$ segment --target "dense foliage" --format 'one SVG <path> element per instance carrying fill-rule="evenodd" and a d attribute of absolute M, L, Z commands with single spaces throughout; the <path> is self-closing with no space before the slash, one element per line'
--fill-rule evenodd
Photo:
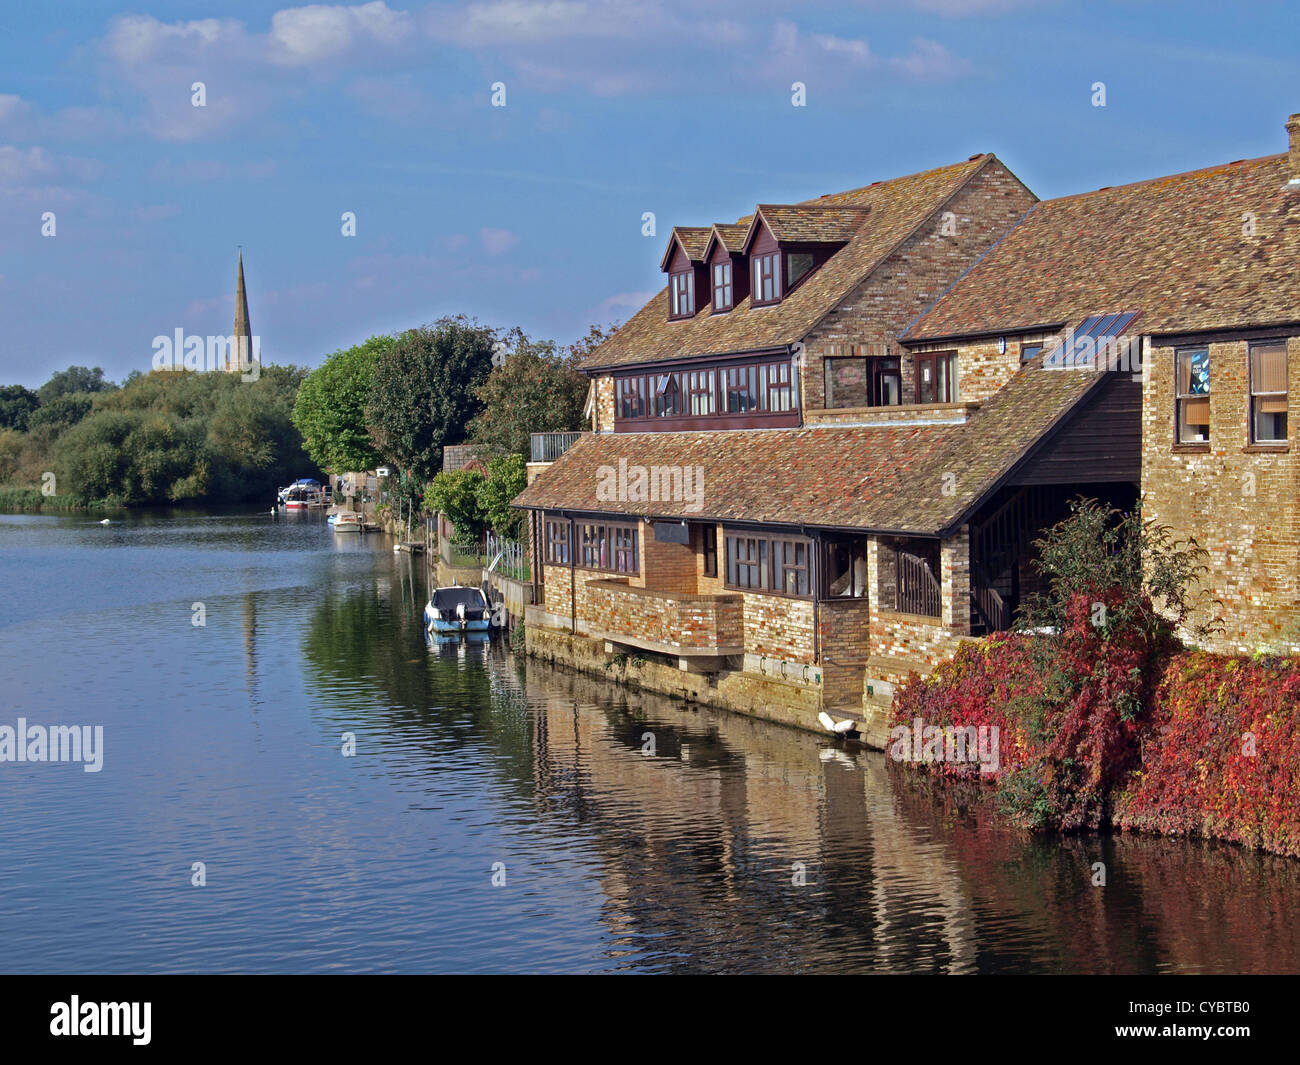
<path fill-rule="evenodd" d="M 374 371 L 371 394 L 366 409 L 366 422 L 377 451 L 401 468 L 427 480 L 441 468 L 442 446 L 462 442 L 468 422 L 482 407 L 473 392 L 491 372 L 495 333 L 461 316 L 441 319 L 432 325 L 409 330 L 399 335 L 391 348 L 380 355 Z"/>
<path fill-rule="evenodd" d="M 513 330 L 502 341 L 503 360 L 476 391 L 484 410 L 470 423 L 470 439 L 485 455 L 516 454 L 527 459 L 530 452 L 530 433 L 582 430 L 589 383 L 577 367 L 608 334 L 594 326 L 585 338 L 562 352 L 552 341 L 530 341 L 519 329 Z"/>
<path fill-rule="evenodd" d="M 320 468 L 340 473 L 370 470 L 381 464 L 384 458 L 375 448 L 366 427 L 365 412 L 369 401 L 376 367 L 382 355 L 392 350 L 397 341 L 392 336 L 373 336 L 357 346 L 331 353 L 319 367 L 309 373 L 300 387 L 293 411 L 294 423 L 302 435 L 307 452 Z"/>
<path fill-rule="evenodd" d="M 1039 543 L 1038 566 L 1050 590 L 1027 606 L 1019 632 L 984 642 L 963 644 L 952 661 L 942 665 L 926 680 L 914 679 L 900 689 L 894 705 L 898 724 L 921 720 L 940 727 L 997 726 L 1001 737 L 1000 767 L 991 777 L 1010 816 L 1029 827 L 1065 830 L 1098 827 L 1112 819 L 1114 795 L 1140 763 L 1142 738 L 1150 734 L 1152 698 L 1164 665 L 1181 646 L 1175 634 L 1178 626 L 1205 629 L 1188 621 L 1204 605 L 1195 580 L 1204 568 L 1204 552 L 1192 542 L 1174 541 L 1166 530 L 1086 501 L 1075 504 L 1071 518 L 1052 529 Z M 971 763 L 940 764 L 948 774 L 971 775 L 978 771 Z"/>
<path fill-rule="evenodd" d="M 444 515 L 454 527 L 457 540 L 464 542 L 481 538 L 484 522 L 480 494 L 486 479 L 480 470 L 469 468 L 458 470 L 440 472 L 430 481 L 424 497 L 431 509 Z"/>
<path fill-rule="evenodd" d="M 1300 856 L 1300 791 L 1295 782 L 1300 759 L 1300 659 L 1270 657 L 1256 660 L 1191 652 L 1174 657 L 1166 667 L 1145 735 L 1142 762 L 1116 803 L 1115 823 L 1125 828 L 1220 838 L 1292 856 Z"/>

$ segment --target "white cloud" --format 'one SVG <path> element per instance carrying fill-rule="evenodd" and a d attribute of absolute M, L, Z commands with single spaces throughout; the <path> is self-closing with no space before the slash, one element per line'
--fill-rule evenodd
<path fill-rule="evenodd" d="M 36 179 L 44 179 L 54 176 L 57 172 L 58 168 L 52 155 L 41 147 L 21 148 L 10 145 L 0 145 L 0 184 L 11 186 L 25 185 Z"/>
<path fill-rule="evenodd" d="M 485 251 L 489 255 L 500 255 L 516 246 L 519 242 L 518 236 L 508 229 L 485 227 L 479 230 L 480 240 Z"/>
<path fill-rule="evenodd" d="M 383 48 L 393 48 L 401 44 L 413 31 L 413 21 L 408 13 L 391 9 L 381 0 L 356 6 L 312 5 L 279 11 L 272 16 L 269 37 L 272 59 L 290 65 L 305 65 L 335 58 L 355 48 L 377 45 Z"/>
<path fill-rule="evenodd" d="M 149 175 L 153 180 L 189 182 L 243 180 L 259 180 L 269 178 L 276 173 L 277 165 L 274 160 L 238 162 L 229 162 L 222 160 L 185 160 L 177 163 L 170 159 L 162 159 L 150 169 Z"/>

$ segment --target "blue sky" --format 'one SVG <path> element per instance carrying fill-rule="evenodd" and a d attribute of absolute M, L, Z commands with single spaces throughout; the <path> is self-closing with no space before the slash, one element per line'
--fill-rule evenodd
<path fill-rule="evenodd" d="M 475 4 L 382 2 L 294 7 L 274 2 L 68 0 L 4 5 L 0 33 L 0 383 L 38 384 L 69 363 L 100 365 L 113 379 L 149 366 L 155 335 L 230 333 L 237 243 L 244 247 L 252 323 L 267 361 L 307 364 L 356 341 L 458 312 L 568 342 L 594 324 L 624 321 L 661 283 L 658 260 L 671 225 L 731 221 L 759 202 L 790 202 L 994 151 L 1042 198 L 1285 150 L 1285 117 L 1300 110 L 1300 21 L 1286 3 L 1046 2 L 1007 0 L 877 0 L 846 4 L 713 0 L 481 0 Z M 792 82 L 806 83 L 807 106 L 791 106 Z M 658 236 L 641 236 L 643 212 L 655 212 Z M 356 237 L 341 235 L 343 211 L 356 213 Z M 492 107 L 492 83 L 506 84 L 506 107 Z M 202 81 L 207 106 L 193 107 L 191 85 Z M 1106 84 L 1106 107 L 1091 105 L 1096 81 Z M 44 213 L 54 212 L 56 236 L 41 236 Z"/>

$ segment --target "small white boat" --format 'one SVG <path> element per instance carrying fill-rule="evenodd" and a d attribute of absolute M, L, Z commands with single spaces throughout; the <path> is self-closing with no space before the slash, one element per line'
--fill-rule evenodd
<path fill-rule="evenodd" d="M 355 512 L 346 511 L 330 514 L 327 518 L 327 522 L 332 526 L 335 533 L 348 532 L 364 532 L 364 524 L 361 516 Z"/>

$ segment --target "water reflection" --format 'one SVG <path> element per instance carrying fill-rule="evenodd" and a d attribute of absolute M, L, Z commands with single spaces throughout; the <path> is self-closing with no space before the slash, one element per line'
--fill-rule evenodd
<path fill-rule="evenodd" d="M 0 653 L 13 670 L 12 713 L 37 721 L 102 721 L 106 737 L 105 772 L 89 776 L 60 767 L 0 766 L 0 940 L 12 971 L 182 971 L 1265 972 L 1300 969 L 1300 944 L 1288 918 L 1300 891 L 1300 863 L 1215 845 L 1132 837 L 1033 838 L 1008 829 L 982 806 L 968 807 L 873 753 L 842 751 L 819 738 L 515 658 L 502 643 L 430 642 L 419 617 L 429 587 L 421 560 L 394 554 L 384 537 L 335 537 L 322 522 L 189 512 L 135 516 L 103 528 L 71 516 L 0 516 Z M 209 862 L 209 889 L 190 889 L 190 862 Z M 207 627 L 190 626 L 192 601 L 207 603 Z M 1093 863 L 1106 865 L 1107 886 L 1093 887 Z M 495 863 L 509 871 L 505 888 L 491 886 Z M 340 754 L 344 734 L 355 737 L 356 757 Z"/>

